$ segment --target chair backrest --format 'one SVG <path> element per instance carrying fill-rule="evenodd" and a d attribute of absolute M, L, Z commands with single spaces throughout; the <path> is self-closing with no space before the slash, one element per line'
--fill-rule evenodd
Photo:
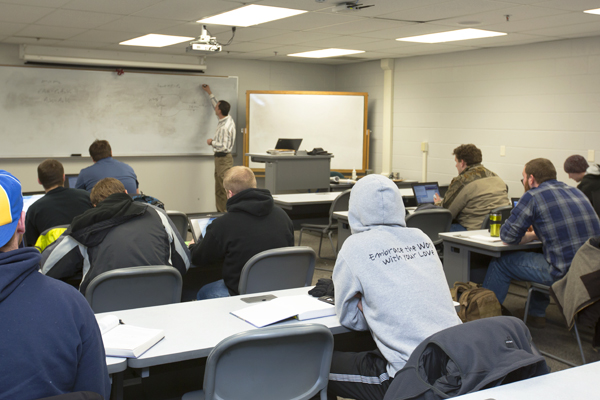
<path fill-rule="evenodd" d="M 510 217 L 513 207 L 512 203 L 511 205 L 508 205 L 495 208 L 491 210 L 490 214 L 497 213 L 501 213 L 502 217 L 502 223 L 503 223 Z M 482 223 L 482 225 L 481 229 L 488 229 L 490 223 L 489 214 L 488 214 Z"/>
<path fill-rule="evenodd" d="M 337 224 L 337 220 L 334 218 L 333 213 L 339 211 L 348 211 L 349 207 L 349 201 L 351 189 L 342 192 L 332 203 L 329 212 L 329 227 L 334 226 L 332 225 Z"/>
<path fill-rule="evenodd" d="M 189 220 L 186 214 L 182 212 L 171 210 L 167 210 L 167 214 L 171 220 L 174 224 L 177 230 L 180 234 L 183 240 L 185 241 L 187 237 L 188 228 L 189 224 Z"/>
<path fill-rule="evenodd" d="M 87 287 L 85 296 L 92 309 L 96 313 L 161 305 L 181 302 L 182 278 L 178 270 L 171 266 L 154 265 L 156 266 L 145 266 L 117 269 L 105 272 L 94 278 Z"/>
<path fill-rule="evenodd" d="M 322 400 L 327 399 L 326 391 L 333 348 L 333 336 L 326 326 L 318 324 L 290 324 L 281 326 L 263 328 L 240 333 L 229 337 L 220 342 L 209 355 L 206 363 L 203 388 L 206 400 L 244 399 L 249 400 L 298 400 L 309 399 L 320 392 Z"/>
<path fill-rule="evenodd" d="M 443 241 L 439 236 L 439 233 L 446 232 L 450 230 L 452 219 L 452 215 L 449 210 L 442 208 L 437 208 L 433 209 L 427 209 L 416 211 L 406 218 L 406 226 L 421 229 L 432 241 L 436 246 Z"/>
<path fill-rule="evenodd" d="M 240 294 L 258 293 L 266 291 L 277 290 L 309 286 L 312 282 L 316 258 L 316 254 L 312 248 L 304 246 L 298 246 L 296 247 L 286 247 L 268 250 L 262 252 L 257 254 L 247 261 L 242 270 L 239 283 L 238 290 Z"/>

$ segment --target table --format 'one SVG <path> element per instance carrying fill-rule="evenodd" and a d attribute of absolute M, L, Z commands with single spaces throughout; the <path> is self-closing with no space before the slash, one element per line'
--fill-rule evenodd
<path fill-rule="evenodd" d="M 123 373 L 127 367 L 127 358 L 115 357 L 111 357 L 107 356 L 106 361 L 108 372 L 112 379 L 111 392 L 110 396 L 111 400 L 123 400 Z"/>
<path fill-rule="evenodd" d="M 249 295 L 182 303 L 97 314 L 99 318 L 108 314 L 115 315 L 125 323 L 141 327 L 163 329 L 166 337 L 137 359 L 127 359 L 128 367 L 144 369 L 141 376 L 149 376 L 148 367 L 207 357 L 212 349 L 223 339 L 237 333 L 250 330 L 258 329 L 248 323 L 230 314 L 230 311 L 238 310 L 252 305 L 241 300 L 242 298 L 258 296 L 262 294 Z M 340 325 L 337 316 L 332 316 L 303 322 L 324 324 L 335 334 L 350 331 Z M 306 294 L 312 287 L 303 287 L 292 289 L 268 292 L 278 297 Z M 300 323 L 300 321 L 289 321 L 284 323 Z"/>
<path fill-rule="evenodd" d="M 319 192 L 317 193 L 283 194 L 273 195 L 274 204 L 282 208 L 294 223 L 294 229 L 300 229 L 301 223 L 328 224 L 329 212 L 332 203 L 342 192 Z"/>
<path fill-rule="evenodd" d="M 265 163 L 265 188 L 269 190 L 273 195 L 288 190 L 329 189 L 330 181 L 330 163 L 333 155 L 321 155 L 317 156 L 301 155 L 288 156 L 276 155 L 272 155 L 264 153 L 249 153 L 245 155 L 250 157 L 252 162 L 256 162 Z"/>
<path fill-rule="evenodd" d="M 469 231 L 446 233 L 439 234 L 443 241 L 444 251 L 444 269 L 449 286 L 453 287 L 456 281 L 466 282 L 470 280 L 471 276 L 471 257 L 473 253 L 483 254 L 493 257 L 500 257 L 503 252 L 512 251 L 527 251 L 538 250 L 542 248 L 542 244 L 539 240 L 520 245 L 508 245 L 501 242 L 487 242 L 472 238 L 472 236 L 479 235 L 489 236 L 488 230 L 476 230 Z"/>
<path fill-rule="evenodd" d="M 600 376 L 600 362 L 596 362 L 572 368 L 492 388 L 456 397 L 453 399 L 468 400 L 527 400 L 536 399 L 553 400 L 576 399 L 594 399 L 599 397 L 598 392 L 598 388 L 596 379 Z"/>

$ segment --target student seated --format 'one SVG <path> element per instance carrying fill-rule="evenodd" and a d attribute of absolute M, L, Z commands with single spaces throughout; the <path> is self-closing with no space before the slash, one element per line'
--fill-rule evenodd
<path fill-rule="evenodd" d="M 492 209 L 510 204 L 507 187 L 503 180 L 497 175 L 482 165 L 482 151 L 472 144 L 460 145 L 452 151 L 455 156 L 456 168 L 459 175 L 451 181 L 443 200 L 436 195 L 434 197 L 436 204 L 450 210 L 453 217 L 452 231 L 471 230 L 480 229 Z"/>
<path fill-rule="evenodd" d="M 577 155 L 572 155 L 565 160 L 564 166 L 564 170 L 570 178 L 574 180 L 578 183 L 577 188 L 583 192 L 588 198 L 593 205 L 593 192 L 600 192 L 600 167 L 597 163 L 589 164 L 583 156 Z"/>
<path fill-rule="evenodd" d="M 193 265 L 200 267 L 222 266 L 223 279 L 204 286 L 198 291 L 197 300 L 237 295 L 241 271 L 246 262 L 255 255 L 266 250 L 294 245 L 293 223 L 285 212 L 274 204 L 269 190 L 256 188 L 256 180 L 251 168 L 236 165 L 225 172 L 223 184 L 227 195 L 227 213 L 213 221 L 206 229 L 206 234 L 200 243 L 191 246 Z"/>
<path fill-rule="evenodd" d="M 33 248 L 19 248 L 25 226 L 25 217 L 22 211 L 23 201 L 20 182 L 10 173 L 0 170 L 0 253 L 0 399 L 37 399 L 77 391 L 89 391 L 97 393 L 107 399 L 110 395 L 110 384 L 101 334 L 93 313 L 84 297 L 69 285 L 38 273 L 40 258 L 39 251 Z"/>
<path fill-rule="evenodd" d="M 455 310 L 441 262 L 431 240 L 419 229 L 406 227 L 404 205 L 399 189 L 391 180 L 379 175 L 368 175 L 357 182 L 351 193 L 348 216 L 352 234 L 344 243 L 337 258 L 333 274 L 336 313 L 342 325 L 353 330 L 370 331 L 377 346 L 376 350 L 356 353 L 334 352 L 331 367 L 328 388 L 328 395 L 360 400 L 382 399 L 394 376 L 405 364 L 413 351 L 425 338 L 444 329 L 461 323 Z"/>
<path fill-rule="evenodd" d="M 503 242 L 510 244 L 523 244 L 538 239 L 543 243 L 543 253 L 521 251 L 517 252 L 504 252 L 500 258 L 494 258 L 489 265 L 483 286 L 493 291 L 501 304 L 505 300 L 511 280 L 531 281 L 550 286 L 566 274 L 576 253 L 583 244 L 591 237 L 600 235 L 600 220 L 585 195 L 579 190 L 556 180 L 556 170 L 550 160 L 539 158 L 526 163 L 522 173 L 525 192 L 512 212 L 510 217 L 501 227 L 500 236 Z M 541 328 L 545 326 L 545 310 L 549 303 L 548 296 L 534 291 L 530 305 L 528 323 L 533 327 Z"/>
<path fill-rule="evenodd" d="M 123 184 L 130 195 L 139 194 L 139 192 L 137 177 L 132 167 L 127 164 L 116 160 L 112 158 L 112 150 L 108 141 L 104 140 L 96 140 L 89 146 L 89 152 L 94 164 L 81 170 L 76 182 L 76 188 L 87 190 L 89 193 L 95 185 L 101 180 L 108 177 L 116 178 Z"/>
<path fill-rule="evenodd" d="M 43 186 L 46 193 L 43 197 L 30 206 L 27 212 L 25 223 L 25 241 L 27 246 L 35 246 L 40 234 L 48 229 L 61 225 L 68 225 L 72 222 L 73 218 L 92 208 L 88 192 L 83 190 L 66 188 L 64 186 L 65 177 L 63 165 L 59 161 L 52 159 L 47 159 L 40 164 L 37 169 L 38 177 L 38 182 Z M 43 251 L 45 245 L 40 247 Z"/>
<path fill-rule="evenodd" d="M 90 197 L 94 208 L 75 218 L 67 231 L 42 253 L 42 273 L 54 278 L 72 280 L 83 274 L 79 290 L 84 294 L 89 283 L 97 276 L 106 271 L 123 268 L 154 265 L 171 265 L 184 275 L 190 265 L 190 254 L 176 228 L 163 210 L 145 203 L 134 202 L 128 194 L 121 182 L 113 178 L 104 178 L 94 187 Z"/>

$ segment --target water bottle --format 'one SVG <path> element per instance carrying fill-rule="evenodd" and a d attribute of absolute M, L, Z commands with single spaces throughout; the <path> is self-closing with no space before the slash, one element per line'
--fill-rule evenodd
<path fill-rule="evenodd" d="M 502 214 L 500 213 L 491 213 L 489 219 L 490 217 L 490 236 L 493 237 L 499 237 L 500 235 L 500 231 L 502 220 Z"/>

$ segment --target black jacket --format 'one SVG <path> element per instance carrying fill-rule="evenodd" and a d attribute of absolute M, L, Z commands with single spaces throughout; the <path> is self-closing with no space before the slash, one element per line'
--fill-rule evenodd
<path fill-rule="evenodd" d="M 66 225 L 71 224 L 72 220 L 77 216 L 92 208 L 89 193 L 83 190 L 58 187 L 48 192 L 41 198 L 29 207 L 26 217 L 26 226 L 25 239 L 27 246 L 34 246 L 40 234 L 50 228 L 61 225 Z"/>
<path fill-rule="evenodd" d="M 593 193 L 600 190 L 600 175 L 596 175 L 587 173 L 582 179 L 578 185 L 577 188 L 583 192 L 588 198 L 593 205 Z"/>
<path fill-rule="evenodd" d="M 239 295 L 238 288 L 241 271 L 246 262 L 255 255 L 266 250 L 294 245 L 293 223 L 284 211 L 274 205 L 272 196 L 267 189 L 246 189 L 230 198 L 227 202 L 227 213 L 213 221 L 207 228 L 205 237 L 200 243 L 192 247 L 192 264 L 199 267 L 212 267 L 222 265 L 222 275 L 230 295 Z"/>
<path fill-rule="evenodd" d="M 55 242 L 46 248 L 42 254 L 42 273 L 58 279 L 70 279 L 82 275 L 80 291 L 85 294 L 87 286 L 95 277 L 106 271 L 123 268 L 154 265 L 171 265 L 184 275 L 189 267 L 189 251 L 173 224 L 164 211 L 145 203 L 133 202 L 130 196 L 124 193 L 118 193 L 110 196 L 94 208 L 75 218 L 67 231 Z"/>
<path fill-rule="evenodd" d="M 449 398 L 549 373 L 546 362 L 534 346 L 528 329 L 522 321 L 513 317 L 500 316 L 473 321 L 442 330 L 426 339 L 415 348 L 404 368 L 396 374 L 383 400 L 397 400 L 406 399 L 433 400 Z"/>

